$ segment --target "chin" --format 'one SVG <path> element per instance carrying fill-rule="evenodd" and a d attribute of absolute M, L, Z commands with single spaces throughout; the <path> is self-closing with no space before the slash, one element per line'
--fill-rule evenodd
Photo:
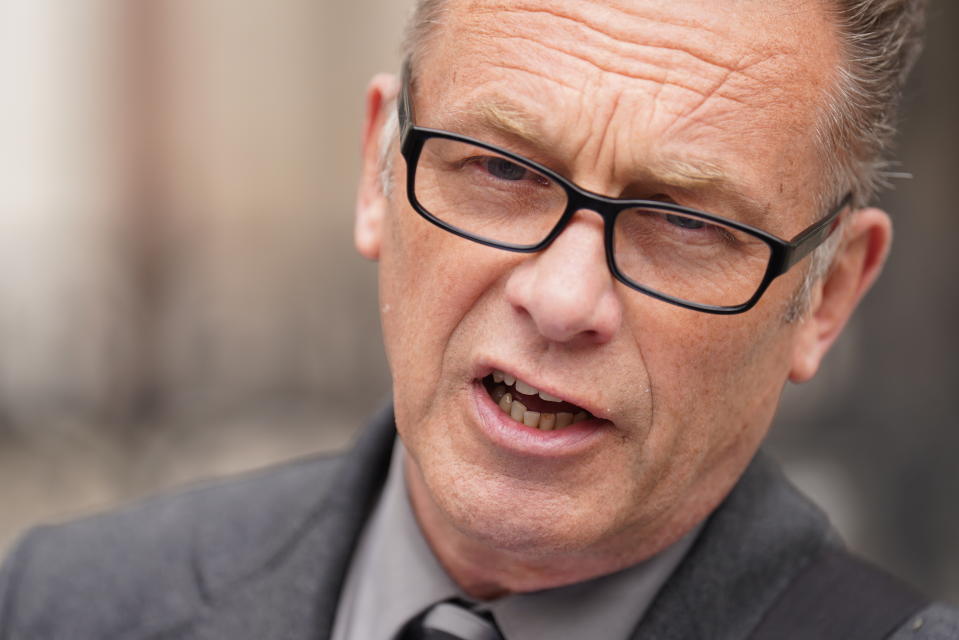
<path fill-rule="evenodd" d="M 605 518 L 597 512 L 594 505 L 585 505 L 576 498 L 551 488 L 522 486 L 523 483 L 510 479 L 488 478 L 481 480 L 460 475 L 442 483 L 440 493 L 433 492 L 434 500 L 450 523 L 463 535 L 495 549 L 532 556 L 574 552 L 595 547 L 609 533 L 609 527 L 604 526 Z"/>

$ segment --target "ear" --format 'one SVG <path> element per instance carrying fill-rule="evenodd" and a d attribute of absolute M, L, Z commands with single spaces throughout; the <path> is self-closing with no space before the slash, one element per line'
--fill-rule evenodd
<path fill-rule="evenodd" d="M 395 76 L 386 74 L 378 74 L 370 81 L 366 94 L 366 107 L 362 140 L 362 166 L 357 198 L 354 234 L 355 245 L 360 254 L 371 260 L 377 260 L 379 256 L 382 236 L 382 222 L 387 209 L 387 197 L 382 188 L 381 179 L 384 158 L 380 147 L 383 129 L 398 92 L 398 82 Z"/>
<path fill-rule="evenodd" d="M 790 380 L 794 382 L 805 382 L 815 375 L 822 360 L 850 317 L 863 296 L 878 276 L 886 259 L 892 241 L 892 227 L 890 218 L 885 212 L 872 208 L 854 211 L 845 225 L 844 237 L 830 270 L 815 286 L 811 294 L 810 309 L 801 321 L 794 347 Z"/>

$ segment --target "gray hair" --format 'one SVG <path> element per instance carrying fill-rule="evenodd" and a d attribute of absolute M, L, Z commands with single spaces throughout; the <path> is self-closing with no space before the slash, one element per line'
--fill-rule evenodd
<path fill-rule="evenodd" d="M 829 0 L 833 5 L 833 14 L 839 31 L 844 57 L 822 124 L 817 132 L 823 163 L 827 170 L 826 179 L 834 198 L 851 192 L 854 206 L 863 206 L 873 198 L 880 188 L 889 186 L 890 167 L 894 165 L 888 158 L 896 132 L 899 107 L 904 83 L 921 50 L 921 35 L 924 24 L 926 0 Z"/>
<path fill-rule="evenodd" d="M 828 96 L 823 115 L 815 133 L 823 170 L 823 187 L 816 201 L 817 208 L 823 211 L 835 205 L 846 194 L 852 194 L 852 207 L 861 207 L 874 198 L 880 188 L 888 187 L 893 163 L 888 157 L 893 145 L 902 91 L 906 78 L 921 51 L 921 37 L 927 0 L 826 0 L 830 5 L 844 55 L 835 82 Z M 447 6 L 447 0 L 417 0 L 402 46 L 403 58 L 408 58 L 414 71 L 435 37 Z M 805 313 L 811 287 L 828 272 L 843 235 L 842 226 L 811 256 L 805 280 L 785 313 L 786 321 L 794 321 Z M 384 192 L 390 189 L 386 171 L 383 180 Z"/>
<path fill-rule="evenodd" d="M 889 170 L 896 165 L 889 157 L 897 129 L 898 113 L 905 81 L 922 48 L 921 36 L 925 20 L 926 0 L 829 0 L 844 55 L 822 119 L 815 133 L 823 169 L 823 188 L 816 203 L 823 211 L 848 193 L 854 208 L 864 206 L 898 174 Z M 786 311 L 786 320 L 791 322 L 799 319 L 806 311 L 812 286 L 828 273 L 842 238 L 842 224 L 828 241 L 812 254 L 804 282 Z"/>

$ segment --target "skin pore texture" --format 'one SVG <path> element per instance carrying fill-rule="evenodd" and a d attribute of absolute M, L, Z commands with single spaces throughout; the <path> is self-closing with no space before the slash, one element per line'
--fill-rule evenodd
<path fill-rule="evenodd" d="M 398 88 L 394 76 L 376 76 L 369 87 L 356 235 L 359 252 L 379 262 L 381 319 L 393 380 L 397 429 L 408 451 L 407 482 L 412 504 L 425 536 L 445 569 L 468 594 L 482 598 L 565 585 L 622 569 L 650 557 L 698 525 L 727 494 L 765 437 L 785 381 L 809 379 L 884 261 L 891 234 L 888 216 L 873 208 L 850 212 L 834 268 L 813 290 L 810 309 L 797 323 L 783 323 L 783 313 L 802 279 L 805 262 L 774 282 L 754 310 L 724 317 L 683 309 L 627 289 L 610 275 L 604 257 L 602 219 L 582 210 L 548 249 L 537 254 L 516 254 L 471 243 L 431 225 L 412 210 L 403 187 L 382 192 L 377 142 Z M 414 75 L 415 124 L 471 135 L 536 159 L 589 190 L 615 197 L 661 198 L 746 221 L 781 237 L 790 238 L 823 213 L 814 209 L 820 177 L 812 133 L 841 55 L 823 3 L 792 0 L 577 2 L 573 0 L 454 0 Z M 553 449 L 545 437 L 532 447 L 492 437 L 479 380 L 496 368 L 588 410 L 596 417 L 580 442 Z M 404 185 L 406 166 L 394 148 L 393 184 Z"/>

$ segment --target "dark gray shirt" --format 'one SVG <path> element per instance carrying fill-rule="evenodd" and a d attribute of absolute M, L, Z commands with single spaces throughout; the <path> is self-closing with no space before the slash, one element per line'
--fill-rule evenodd
<path fill-rule="evenodd" d="M 351 564 L 336 616 L 332 640 L 390 640 L 408 620 L 433 603 L 453 597 L 469 600 L 443 569 L 427 544 L 413 513 L 406 491 L 403 470 L 405 451 L 397 439 L 386 485 L 363 535 Z M 480 605 L 492 612 L 506 640 L 579 640 L 583 638 L 628 639 L 654 597 L 690 547 L 699 530 L 695 530 L 649 560 L 619 572 L 574 585 L 528 593 L 514 594 Z"/>

